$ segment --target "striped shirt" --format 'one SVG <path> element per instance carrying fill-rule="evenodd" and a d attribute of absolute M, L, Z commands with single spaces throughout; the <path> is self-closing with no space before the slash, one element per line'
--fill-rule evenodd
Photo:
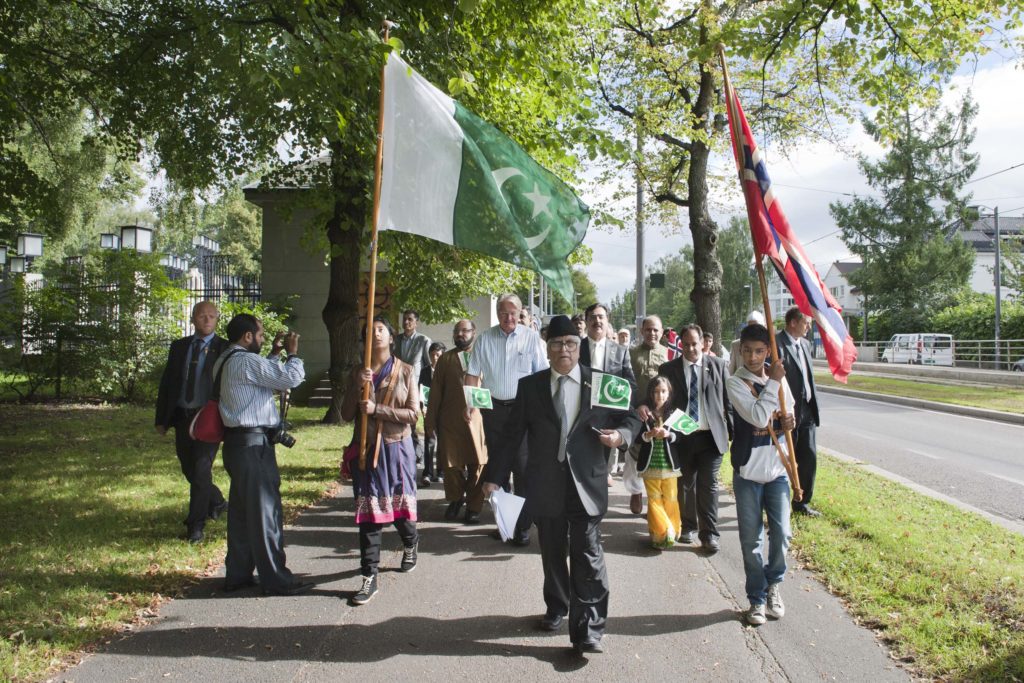
<path fill-rule="evenodd" d="M 479 336 L 474 345 L 467 374 L 481 379 L 481 386 L 490 390 L 493 399 L 504 401 L 516 399 L 519 379 L 549 367 L 544 344 L 538 333 L 519 324 L 512 333 L 506 334 L 497 324 Z"/>
<path fill-rule="evenodd" d="M 219 411 L 226 427 L 275 427 L 281 422 L 273 391 L 291 389 L 301 384 L 305 377 L 303 361 L 296 356 L 289 357 L 283 365 L 277 355 L 265 358 L 253 352 L 235 353 L 227 360 L 228 354 L 234 349 L 242 349 L 239 345 L 233 344 L 222 353 L 214 368 L 215 373 L 224 364 L 221 380 Z"/>

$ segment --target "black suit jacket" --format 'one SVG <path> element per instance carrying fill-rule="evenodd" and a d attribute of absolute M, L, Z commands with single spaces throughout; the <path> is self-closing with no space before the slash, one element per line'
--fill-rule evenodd
<path fill-rule="evenodd" d="M 725 454 L 733 435 L 732 411 L 725 385 L 729 375 L 726 363 L 719 358 L 704 354 L 702 364 L 703 375 L 702 380 L 702 389 L 708 424 L 719 452 Z M 688 404 L 688 388 L 682 356 L 679 356 L 659 367 L 659 375 L 666 377 L 671 384 L 673 396 L 673 407 L 686 412 Z"/>
<path fill-rule="evenodd" d="M 565 513 L 565 492 L 571 475 L 584 505 L 590 500 L 594 506 L 587 511 L 593 516 L 603 515 L 607 511 L 608 499 L 606 450 L 594 429 L 619 429 L 624 439 L 621 449 L 625 450 L 635 439 L 641 428 L 641 422 L 633 409 L 626 411 L 590 406 L 592 374 L 590 369 L 581 365 L 581 402 L 579 414 L 570 429 L 567 446 L 566 460 L 568 467 L 558 461 L 558 450 L 561 434 L 561 425 L 553 403 L 550 368 L 520 379 L 517 396 L 501 442 L 490 454 L 488 481 L 503 482 L 509 473 L 523 434 L 528 437 L 526 512 L 534 516 L 555 517 Z"/>
<path fill-rule="evenodd" d="M 812 368 L 807 368 L 808 378 L 812 393 L 811 400 L 807 401 L 804 388 L 803 375 L 800 368 L 800 357 L 789 335 L 784 331 L 776 335 L 780 351 L 780 357 L 783 362 L 786 372 L 786 379 L 795 401 L 795 412 L 794 416 L 797 425 L 802 424 L 804 419 L 804 411 L 810 410 L 810 416 L 816 426 L 820 425 L 817 399 L 817 392 Z M 811 356 L 810 343 L 805 339 L 797 339 L 809 363 Z"/>
<path fill-rule="evenodd" d="M 610 340 L 606 340 L 605 347 L 604 368 L 594 368 L 591 363 L 589 347 L 589 338 L 585 335 L 581 340 L 579 366 L 589 368 L 595 371 L 608 373 L 625 379 L 630 383 L 632 394 L 632 406 L 640 405 L 643 401 L 643 397 L 638 396 L 636 380 L 628 348 Z"/>
<path fill-rule="evenodd" d="M 194 336 L 190 335 L 179 339 L 171 343 L 167 361 L 160 382 L 156 408 L 155 425 L 169 428 L 173 425 L 175 408 L 187 375 L 186 357 Z M 211 341 L 203 368 L 202 381 L 206 382 L 208 389 L 212 384 L 212 373 L 215 362 L 219 356 L 229 345 L 228 340 L 215 335 Z"/>

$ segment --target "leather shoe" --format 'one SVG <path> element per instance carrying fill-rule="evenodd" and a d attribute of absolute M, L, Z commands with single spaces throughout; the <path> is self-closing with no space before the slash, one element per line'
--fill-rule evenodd
<path fill-rule="evenodd" d="M 464 523 L 468 525 L 475 525 L 480 523 L 480 513 L 475 511 L 467 510 L 465 516 Z"/>
<path fill-rule="evenodd" d="M 604 649 L 600 639 L 588 639 L 575 643 L 574 646 L 575 650 L 580 654 L 592 654 L 603 653 Z"/>
<path fill-rule="evenodd" d="M 633 514 L 641 514 L 643 507 L 642 494 L 638 493 L 631 495 L 629 504 L 630 510 Z"/>
<path fill-rule="evenodd" d="M 270 589 L 265 588 L 263 592 L 267 595 L 284 596 L 294 596 L 308 591 L 313 588 L 315 584 L 311 582 L 297 581 L 280 588 Z"/>
<path fill-rule="evenodd" d="M 720 551 L 720 545 L 718 540 L 714 538 L 710 538 L 702 543 L 703 549 L 709 554 L 714 554 Z"/>
<path fill-rule="evenodd" d="M 444 514 L 445 519 L 449 521 L 455 520 L 458 516 L 464 501 L 460 499 L 449 504 Z"/>
<path fill-rule="evenodd" d="M 209 517 L 214 520 L 218 519 L 227 511 L 228 507 L 228 501 L 224 500 L 219 504 L 215 506 L 210 510 Z"/>
<path fill-rule="evenodd" d="M 257 585 L 257 582 L 254 577 L 248 577 L 247 579 L 236 582 L 231 582 L 225 581 L 222 590 L 226 593 L 230 593 Z"/>
<path fill-rule="evenodd" d="M 793 509 L 796 513 L 811 517 L 820 517 L 822 513 L 806 505 Z"/>
<path fill-rule="evenodd" d="M 556 631 L 560 629 L 564 622 L 564 615 L 558 614 L 551 615 L 549 614 L 545 614 L 540 621 L 540 628 L 545 631 Z"/>
<path fill-rule="evenodd" d="M 187 541 L 191 544 L 198 544 L 204 540 L 204 529 L 200 526 L 189 527 L 186 535 Z"/>
<path fill-rule="evenodd" d="M 696 540 L 695 533 L 691 531 L 681 533 L 677 540 L 681 544 L 693 544 Z"/>
<path fill-rule="evenodd" d="M 511 541 L 512 544 L 519 547 L 526 547 L 530 545 L 530 538 L 528 534 L 524 536 L 517 536 L 512 538 Z"/>

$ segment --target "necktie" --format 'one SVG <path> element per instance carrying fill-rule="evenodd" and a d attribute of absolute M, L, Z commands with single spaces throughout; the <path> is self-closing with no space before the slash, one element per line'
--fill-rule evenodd
<path fill-rule="evenodd" d="M 561 430 L 558 454 L 558 462 L 564 462 L 566 458 L 567 439 L 569 428 L 568 416 L 565 404 L 565 395 L 564 388 L 565 382 L 569 379 L 567 375 L 563 375 L 557 378 L 558 384 L 553 399 L 556 411 L 560 419 Z"/>
<path fill-rule="evenodd" d="M 801 343 L 797 340 L 796 348 L 797 346 L 804 388 L 804 400 L 808 402 L 812 399 L 809 379 L 810 367 L 805 353 Z"/>
<path fill-rule="evenodd" d="M 198 363 L 203 343 L 203 338 L 196 338 L 192 344 L 191 355 L 186 380 L 186 389 L 185 398 L 187 403 L 191 403 L 194 399 L 195 395 L 195 387 L 197 376 L 197 371 Z"/>
<path fill-rule="evenodd" d="M 695 364 L 691 364 L 691 372 L 688 395 L 688 414 L 695 422 L 699 422 L 699 407 L 698 384 L 698 378 Z"/>

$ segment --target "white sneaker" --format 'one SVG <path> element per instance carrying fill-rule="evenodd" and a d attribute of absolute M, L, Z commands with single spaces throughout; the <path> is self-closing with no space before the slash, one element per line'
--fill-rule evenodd
<path fill-rule="evenodd" d="M 785 606 L 780 594 L 780 583 L 775 583 L 768 586 L 766 612 L 768 616 L 777 619 L 783 618 L 785 614 Z"/>
<path fill-rule="evenodd" d="M 765 608 L 765 604 L 759 604 L 757 605 L 752 605 L 745 614 L 746 621 L 751 625 L 758 626 L 766 623 Z"/>

